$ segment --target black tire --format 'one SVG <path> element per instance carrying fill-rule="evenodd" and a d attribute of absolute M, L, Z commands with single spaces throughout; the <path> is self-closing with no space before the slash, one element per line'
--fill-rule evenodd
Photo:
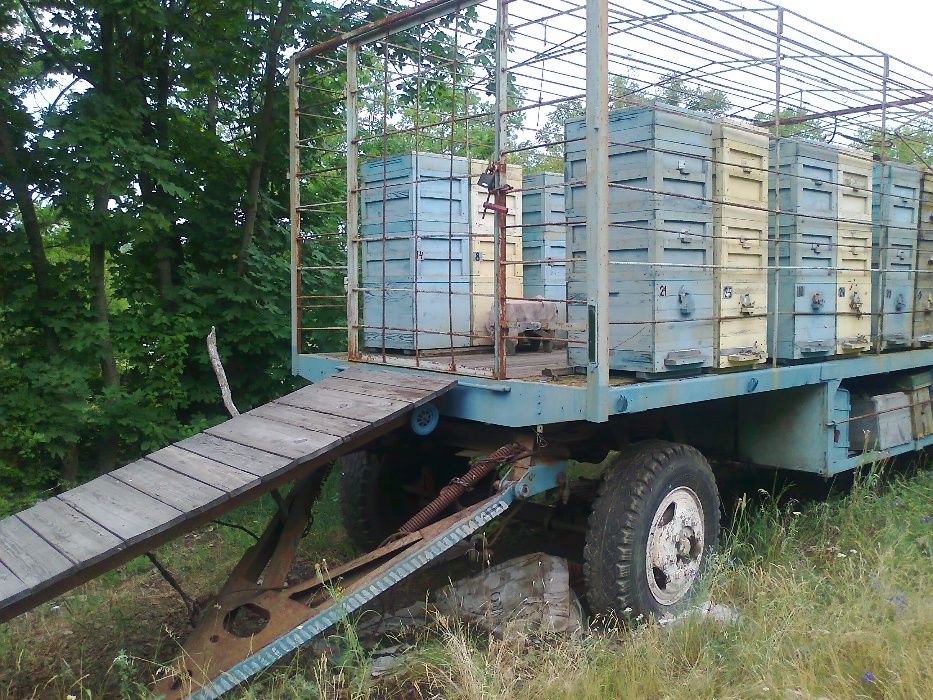
<path fill-rule="evenodd" d="M 584 554 L 584 571 L 589 607 L 594 614 L 613 615 L 620 620 L 638 620 L 673 613 L 684 606 L 695 591 L 695 581 L 703 572 L 718 541 L 720 528 L 720 501 L 715 479 L 707 461 L 700 452 L 690 446 L 658 440 L 651 440 L 634 445 L 619 455 L 607 470 L 592 508 L 588 524 Z M 653 552 L 675 553 L 675 559 L 666 567 L 649 567 L 647 559 L 650 536 Z M 665 544 L 663 525 L 673 523 L 670 533 L 681 527 L 669 545 Z M 683 522 L 703 521 L 703 530 L 699 536 L 693 527 Z M 664 569 L 678 574 L 670 579 L 665 578 Z M 652 528 L 657 514 L 659 526 Z M 667 502 L 663 514 L 658 509 Z"/>
<path fill-rule="evenodd" d="M 408 487 L 417 485 L 435 492 L 466 470 L 467 459 L 453 456 L 447 449 L 410 443 L 403 443 L 374 450 L 363 450 L 342 457 L 338 493 L 342 521 L 350 539 L 358 549 L 365 552 L 377 547 L 432 498 L 434 493 L 419 496 Z"/>

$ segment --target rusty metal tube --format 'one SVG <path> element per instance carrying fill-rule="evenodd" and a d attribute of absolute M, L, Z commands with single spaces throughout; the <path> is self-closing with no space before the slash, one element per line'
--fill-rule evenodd
<path fill-rule="evenodd" d="M 463 476 L 456 478 L 443 488 L 435 499 L 401 526 L 398 533 L 403 534 L 411 534 L 421 529 L 436 520 L 442 512 L 452 505 L 466 492 L 471 489 L 494 469 L 501 464 L 514 461 L 530 454 L 526 448 L 516 443 L 510 443 L 499 448 L 483 459 L 477 460 Z"/>

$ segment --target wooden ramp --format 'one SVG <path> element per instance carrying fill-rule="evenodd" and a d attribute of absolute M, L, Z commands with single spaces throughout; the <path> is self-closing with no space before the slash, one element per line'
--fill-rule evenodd
<path fill-rule="evenodd" d="M 429 377 L 404 375 L 400 373 L 351 368 L 336 376 L 304 388 L 177 443 L 0 521 L 0 623 L 13 617 L 214 518 L 240 504 L 302 476 L 404 423 L 411 410 L 449 391 L 457 382 L 442 375 Z"/>

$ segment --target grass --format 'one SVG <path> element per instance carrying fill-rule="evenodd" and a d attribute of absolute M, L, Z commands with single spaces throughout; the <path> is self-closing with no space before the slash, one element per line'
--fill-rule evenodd
<path fill-rule="evenodd" d="M 339 664 L 307 655 L 295 657 L 237 695 L 240 699 L 432 697 L 471 700 L 650 698 L 933 698 L 933 595 L 933 471 L 882 478 L 874 471 L 861 475 L 847 493 L 803 504 L 767 492 L 737 501 L 723 545 L 705 584 L 712 600 L 741 609 L 738 623 L 724 624 L 697 617 L 669 627 L 650 625 L 589 634 L 579 639 L 489 638 L 475 635 L 449 620 L 439 619 L 421 637 L 405 668 L 390 678 L 371 679 L 368 656 L 352 643 L 352 629 L 342 630 L 352 649 Z M 185 613 L 176 598 L 144 562 L 133 562 L 104 580 L 91 583 L 57 602 L 0 628 L 0 696 L 13 698 L 138 697 L 155 663 L 170 657 Z M 198 593 L 208 591 L 249 538 L 242 533 L 214 528 L 162 549 L 163 559 L 186 580 L 195 580 Z M 333 484 L 329 484 L 308 548 L 325 546 L 329 559 L 347 555 L 350 549 L 335 522 Z M 261 504 L 235 514 L 239 522 L 255 527 L 268 506 Z M 216 562 L 216 568 L 205 570 L 204 561 Z"/>

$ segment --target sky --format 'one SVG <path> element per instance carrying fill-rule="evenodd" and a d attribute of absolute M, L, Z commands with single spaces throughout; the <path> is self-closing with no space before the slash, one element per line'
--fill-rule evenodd
<path fill-rule="evenodd" d="M 775 0 L 778 4 L 899 58 L 933 74 L 933 2 L 929 0 L 836 0 Z M 748 6 L 754 5 L 746 0 Z"/>

